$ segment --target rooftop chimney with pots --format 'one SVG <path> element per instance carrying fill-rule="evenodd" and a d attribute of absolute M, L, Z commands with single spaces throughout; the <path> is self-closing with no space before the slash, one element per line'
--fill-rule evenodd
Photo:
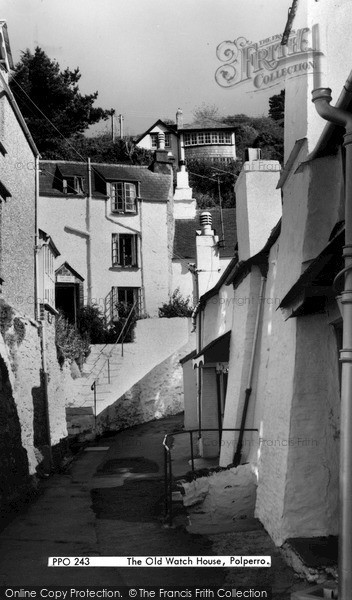
<path fill-rule="evenodd" d="M 215 285 L 219 278 L 220 274 L 220 270 L 219 239 L 216 235 L 212 227 L 212 216 L 210 212 L 203 212 L 200 216 L 201 231 L 197 231 L 196 243 L 197 269 L 198 278 L 199 298 Z"/>

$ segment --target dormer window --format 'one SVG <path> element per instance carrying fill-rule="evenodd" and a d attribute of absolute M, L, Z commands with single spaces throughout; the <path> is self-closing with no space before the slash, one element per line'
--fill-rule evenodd
<path fill-rule="evenodd" d="M 68 177 L 63 179 L 63 193 L 68 194 L 84 194 L 84 178 L 80 176 L 75 176 L 71 177 Z"/>
<path fill-rule="evenodd" d="M 137 213 L 136 201 L 137 195 L 136 185 L 132 183 L 124 182 L 115 182 L 110 184 L 111 194 L 111 208 L 112 212 L 119 213 Z"/>

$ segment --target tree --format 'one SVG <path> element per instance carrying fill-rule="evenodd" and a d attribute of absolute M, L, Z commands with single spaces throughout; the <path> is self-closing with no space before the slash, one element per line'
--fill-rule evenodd
<path fill-rule="evenodd" d="M 210 121 L 221 121 L 221 117 L 219 115 L 219 111 L 216 105 L 208 105 L 202 102 L 202 106 L 198 106 L 193 110 L 193 114 L 197 122 Z"/>
<path fill-rule="evenodd" d="M 280 126 L 284 126 L 285 102 L 285 90 L 281 90 L 280 93 L 269 98 L 269 117 L 278 122 Z"/>
<path fill-rule="evenodd" d="M 15 67 L 13 79 L 10 84 L 13 93 L 41 154 L 45 158 L 52 158 L 58 143 L 62 143 L 62 139 L 70 137 L 75 134 L 83 133 L 90 125 L 108 117 L 108 111 L 93 106 L 99 92 L 83 96 L 79 91 L 78 83 L 81 76 L 79 68 L 71 71 L 68 67 L 62 72 L 57 61 L 51 60 L 41 48 L 37 47 L 33 54 L 27 49 Z"/>
<path fill-rule="evenodd" d="M 93 162 L 100 163 L 118 163 L 125 162 L 131 164 L 146 165 L 150 165 L 153 155 L 152 151 L 137 147 L 130 137 L 126 137 L 112 141 L 110 134 L 105 133 L 95 137 L 87 137 L 81 134 L 78 134 L 66 140 L 58 140 L 55 150 L 55 156 L 46 156 L 49 158 L 65 160 L 75 160 L 84 159 L 89 156 Z M 51 152 L 46 153 L 51 155 Z"/>
<path fill-rule="evenodd" d="M 187 160 L 187 167 L 189 174 L 190 186 L 192 187 L 194 196 L 196 198 L 198 207 L 202 209 L 218 206 L 220 202 L 219 193 L 219 182 L 220 184 L 220 189 L 222 208 L 229 208 L 235 206 L 235 202 L 234 185 L 242 166 L 241 161 L 232 161 L 225 163 L 221 163 L 218 165 L 210 160 L 198 159 Z"/>

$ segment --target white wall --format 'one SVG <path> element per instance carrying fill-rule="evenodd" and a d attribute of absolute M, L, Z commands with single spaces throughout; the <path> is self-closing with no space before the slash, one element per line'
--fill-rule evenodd
<path fill-rule="evenodd" d="M 348 58 L 352 51 L 352 40 L 350 34 L 352 26 L 352 12 L 349 0 L 337 0 L 332 3 L 327 0 L 319 0 L 319 2 L 312 2 L 308 0 L 301 0 L 298 4 L 297 12 L 293 25 L 294 30 L 307 27 L 312 31 L 313 25 L 319 25 L 320 46 L 324 56 L 320 61 L 309 52 L 307 59 L 315 61 L 316 65 L 314 78 L 312 68 L 306 74 L 299 77 L 288 77 L 285 84 L 286 90 L 285 135 L 285 161 L 287 160 L 296 140 L 306 137 L 308 138 L 308 152 L 313 149 L 326 123 L 317 114 L 311 99 L 311 92 L 316 87 L 331 87 L 333 95 L 332 105 L 336 103 L 351 69 Z M 307 36 L 309 47 L 313 45 L 311 31 Z M 317 76 L 318 71 L 321 71 L 321 77 Z"/>
<path fill-rule="evenodd" d="M 91 203 L 91 245 L 92 267 L 92 301 L 103 308 L 105 299 L 113 286 L 124 287 L 145 287 L 146 309 L 150 316 L 157 315 L 159 306 L 168 300 L 169 287 L 168 256 L 168 223 L 166 203 L 154 203 L 150 202 L 138 203 L 138 215 L 116 215 L 111 213 L 109 201 L 93 199 Z M 53 237 L 61 255 L 56 262 L 57 267 L 66 261 L 84 278 L 84 293 L 87 300 L 87 241 L 85 237 L 66 231 L 65 227 L 72 227 L 86 232 L 86 198 L 53 198 L 39 197 L 39 226 Z M 140 233 L 142 237 L 142 246 L 139 239 L 139 269 L 112 267 L 111 238 L 113 233 Z M 142 279 L 142 266 L 144 275 Z"/>

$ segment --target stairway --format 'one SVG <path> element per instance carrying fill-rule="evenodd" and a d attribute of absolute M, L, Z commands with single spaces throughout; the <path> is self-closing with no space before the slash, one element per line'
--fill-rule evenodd
<path fill-rule="evenodd" d="M 91 352 L 84 366 L 83 377 L 76 379 L 73 383 L 75 394 L 74 406 L 87 408 L 91 407 L 97 416 L 110 406 L 125 394 L 146 375 L 187 344 L 189 337 L 190 324 L 188 319 L 181 318 L 167 319 L 154 318 L 138 321 L 135 332 L 135 341 L 131 343 L 112 345 L 91 345 Z M 92 388 L 95 384 L 95 397 Z"/>

